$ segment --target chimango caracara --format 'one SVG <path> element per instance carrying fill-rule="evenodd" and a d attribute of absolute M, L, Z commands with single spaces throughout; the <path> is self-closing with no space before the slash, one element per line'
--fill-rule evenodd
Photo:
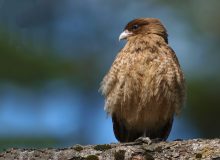
<path fill-rule="evenodd" d="M 184 100 L 184 78 L 177 58 L 174 51 L 172 49 L 168 44 L 168 35 L 165 28 L 162 24 L 159 19 L 151 18 L 138 18 L 128 23 L 118 39 L 126 39 L 127 43 L 124 47 L 118 54 L 109 71 L 102 81 L 100 89 L 105 97 L 105 109 L 112 117 L 114 133 L 117 139 L 121 142 L 128 142 L 133 141 L 140 137 L 148 137 L 151 139 L 157 139 L 166 140 L 171 130 L 174 115 L 179 113 Z"/>

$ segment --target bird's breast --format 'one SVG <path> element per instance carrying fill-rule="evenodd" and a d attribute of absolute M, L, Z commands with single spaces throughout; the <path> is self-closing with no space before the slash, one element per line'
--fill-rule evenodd
<path fill-rule="evenodd" d="M 138 18 L 128 23 L 125 27 L 119 39 L 126 39 L 127 42 L 122 50 L 118 54 L 109 71 L 102 81 L 100 90 L 105 97 L 105 110 L 112 116 L 113 128 L 116 138 L 121 142 L 130 142 L 141 136 L 153 138 L 161 138 L 165 140 L 169 134 L 172 126 L 174 114 L 179 112 L 183 103 L 184 95 L 184 78 L 177 58 L 174 51 L 172 49 L 168 44 L 168 37 L 166 29 L 160 21 L 159 19 L 151 18 Z"/>
<path fill-rule="evenodd" d="M 109 114 L 116 114 L 123 119 L 128 126 L 138 128 L 143 128 L 143 125 L 152 126 L 158 125 L 162 122 L 166 122 L 174 113 L 181 104 L 182 100 L 183 79 L 181 71 L 178 64 L 174 61 L 170 55 L 162 52 L 164 51 L 159 48 L 157 52 L 153 52 L 146 47 L 138 50 L 139 47 L 129 48 L 125 46 L 125 47 L 116 58 L 108 74 L 104 79 L 104 82 L 102 87 L 106 96 L 105 108 Z"/>

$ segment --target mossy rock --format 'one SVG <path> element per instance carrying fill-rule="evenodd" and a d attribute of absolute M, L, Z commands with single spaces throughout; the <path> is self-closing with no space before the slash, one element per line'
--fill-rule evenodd
<path fill-rule="evenodd" d="M 76 145 L 72 148 L 75 150 L 79 152 L 83 150 L 83 147 L 80 145 Z"/>
<path fill-rule="evenodd" d="M 111 145 L 107 144 L 102 144 L 104 145 L 97 145 L 93 148 L 96 150 L 100 151 L 104 151 L 112 148 Z"/>
<path fill-rule="evenodd" d="M 90 155 L 86 157 L 86 160 L 99 160 L 98 156 L 94 155 Z"/>
<path fill-rule="evenodd" d="M 114 156 L 115 160 L 124 160 L 125 158 L 125 152 L 127 151 L 122 150 L 118 150 L 120 151 L 115 152 Z"/>

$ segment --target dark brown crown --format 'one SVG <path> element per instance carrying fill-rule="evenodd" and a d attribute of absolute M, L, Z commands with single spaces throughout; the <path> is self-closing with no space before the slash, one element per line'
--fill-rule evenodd
<path fill-rule="evenodd" d="M 166 30 L 162 23 L 161 23 L 159 19 L 153 18 L 138 18 L 133 20 L 126 25 L 124 30 L 127 30 L 131 32 L 135 35 L 140 34 L 156 34 L 162 36 L 167 43 L 168 43 L 168 35 Z"/>

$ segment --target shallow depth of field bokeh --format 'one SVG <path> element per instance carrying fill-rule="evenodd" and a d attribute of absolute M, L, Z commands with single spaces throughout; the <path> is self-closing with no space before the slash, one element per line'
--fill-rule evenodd
<path fill-rule="evenodd" d="M 187 101 L 182 113 L 175 121 L 169 140 L 180 138 L 184 139 L 195 138 L 211 138 L 220 136 L 220 56 L 220 1 L 195 0 L 175 1 L 151 0 L 147 1 L 117 0 L 108 1 L 98 0 L 39 0 L 35 1 L 25 0 L 0 0 L 0 127 L 0 149 L 12 147 L 67 147 L 77 143 L 82 144 L 92 144 L 116 142 L 113 134 L 111 120 L 103 111 L 104 100 L 98 91 L 100 82 L 109 68 L 117 53 L 123 46 L 125 42 L 118 42 L 118 37 L 127 22 L 138 17 L 153 17 L 160 18 L 168 30 L 170 44 L 176 52 L 185 75 L 187 82 Z"/>

